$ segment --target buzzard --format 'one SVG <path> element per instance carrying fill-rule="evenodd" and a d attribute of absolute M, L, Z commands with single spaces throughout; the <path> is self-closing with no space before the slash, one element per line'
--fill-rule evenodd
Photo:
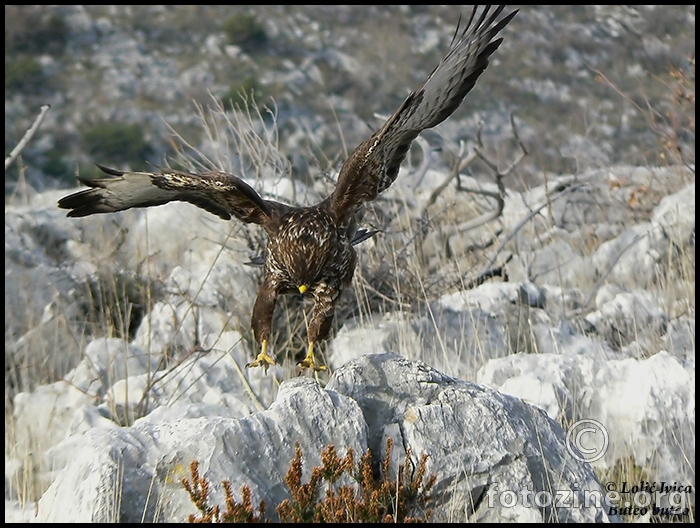
<path fill-rule="evenodd" d="M 497 36 L 518 11 L 501 16 L 505 6 L 486 6 L 479 11 L 476 5 L 466 25 L 458 25 L 447 53 L 421 86 L 411 93 L 381 127 L 355 149 L 342 166 L 333 193 L 315 206 L 297 207 L 263 198 L 240 177 L 220 171 L 209 171 L 196 174 L 169 169 L 156 172 L 128 172 L 97 166 L 110 177 L 79 180 L 90 188 L 62 198 L 57 206 L 69 210 L 66 216 L 77 217 L 159 205 L 174 201 L 189 202 L 228 221 L 233 217 L 242 222 L 260 225 L 266 231 L 267 241 L 262 260 L 264 279 L 253 308 L 252 327 L 260 352 L 249 367 L 263 366 L 265 370 L 276 361 L 267 353 L 274 311 L 278 296 L 286 294 L 300 294 L 314 298 L 313 314 L 308 329 L 308 349 L 305 359 L 298 364 L 303 368 L 326 370 L 314 359 L 314 347 L 329 336 L 336 306 L 343 290 L 351 284 L 356 264 L 356 255 L 353 245 L 368 236 L 368 232 L 358 229 L 364 203 L 373 200 L 393 183 L 412 142 L 423 130 L 440 124 L 457 109 L 487 66 L 490 57 L 503 41 Z"/>

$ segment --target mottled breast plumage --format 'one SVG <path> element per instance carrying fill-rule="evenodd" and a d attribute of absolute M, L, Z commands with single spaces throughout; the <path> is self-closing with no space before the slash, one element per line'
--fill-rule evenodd
<path fill-rule="evenodd" d="M 354 260 L 354 250 L 344 228 L 337 226 L 330 215 L 320 207 L 295 209 L 281 219 L 277 233 L 269 239 L 266 250 L 267 256 L 265 260 L 267 271 L 272 274 L 287 287 L 295 289 L 303 284 L 311 288 L 320 282 L 335 287 L 340 286 L 340 282 L 347 273 L 353 271 L 347 269 Z M 329 284 L 330 280 L 339 284 Z"/>

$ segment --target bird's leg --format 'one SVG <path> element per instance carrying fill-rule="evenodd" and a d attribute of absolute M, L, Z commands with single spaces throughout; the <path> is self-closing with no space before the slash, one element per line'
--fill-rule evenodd
<path fill-rule="evenodd" d="M 314 342 L 309 342 L 308 350 L 305 359 L 299 362 L 298 365 L 303 369 L 310 368 L 316 371 L 326 371 L 326 366 L 317 364 L 314 359 L 313 348 L 314 350 Z"/>
<path fill-rule="evenodd" d="M 334 315 L 334 308 L 333 299 L 329 299 L 327 303 L 322 299 L 317 299 L 314 308 L 314 313 L 311 320 L 308 333 L 309 343 L 306 357 L 297 364 L 303 369 L 311 368 L 315 371 L 325 371 L 327 367 L 317 364 L 314 359 L 314 350 L 315 344 L 327 338 L 331 328 Z"/>
<path fill-rule="evenodd" d="M 265 374 L 270 365 L 276 364 L 276 361 L 272 357 L 267 354 L 267 340 L 263 340 L 262 343 L 261 351 L 253 362 L 247 364 L 246 368 L 262 366 L 264 369 Z"/>
<path fill-rule="evenodd" d="M 252 317 L 252 325 L 256 341 L 261 344 L 261 351 L 253 362 L 246 365 L 246 367 L 255 367 L 262 366 L 266 372 L 270 365 L 276 364 L 275 360 L 267 354 L 268 341 L 271 331 L 271 327 L 274 310 L 277 298 L 277 291 L 271 281 L 266 278 L 263 283 L 260 289 L 254 305 Z"/>

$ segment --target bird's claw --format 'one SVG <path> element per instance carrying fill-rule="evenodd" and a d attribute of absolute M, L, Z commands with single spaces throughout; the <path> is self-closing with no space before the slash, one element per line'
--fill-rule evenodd
<path fill-rule="evenodd" d="M 313 350 L 313 343 L 310 343 L 308 351 L 306 356 L 304 360 L 298 362 L 297 365 L 303 370 L 310 368 L 315 372 L 326 371 L 326 366 L 317 364 L 314 359 Z"/>
<path fill-rule="evenodd" d="M 276 361 L 265 352 L 264 351 L 259 354 L 253 362 L 247 364 L 245 368 L 249 368 L 262 366 L 266 374 L 269 366 L 276 364 Z"/>
<path fill-rule="evenodd" d="M 325 365 L 319 365 L 314 362 L 313 359 L 310 360 L 307 358 L 298 362 L 297 365 L 303 370 L 308 368 L 312 368 L 314 372 L 325 371 L 328 369 Z"/>

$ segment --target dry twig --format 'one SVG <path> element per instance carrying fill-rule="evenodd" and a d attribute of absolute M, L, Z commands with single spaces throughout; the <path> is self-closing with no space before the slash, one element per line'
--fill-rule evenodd
<path fill-rule="evenodd" d="M 37 131 L 50 107 L 51 106 L 47 104 L 42 106 L 39 114 L 31 126 L 5 160 L 5 170 L 7 170 L 31 140 Z"/>

